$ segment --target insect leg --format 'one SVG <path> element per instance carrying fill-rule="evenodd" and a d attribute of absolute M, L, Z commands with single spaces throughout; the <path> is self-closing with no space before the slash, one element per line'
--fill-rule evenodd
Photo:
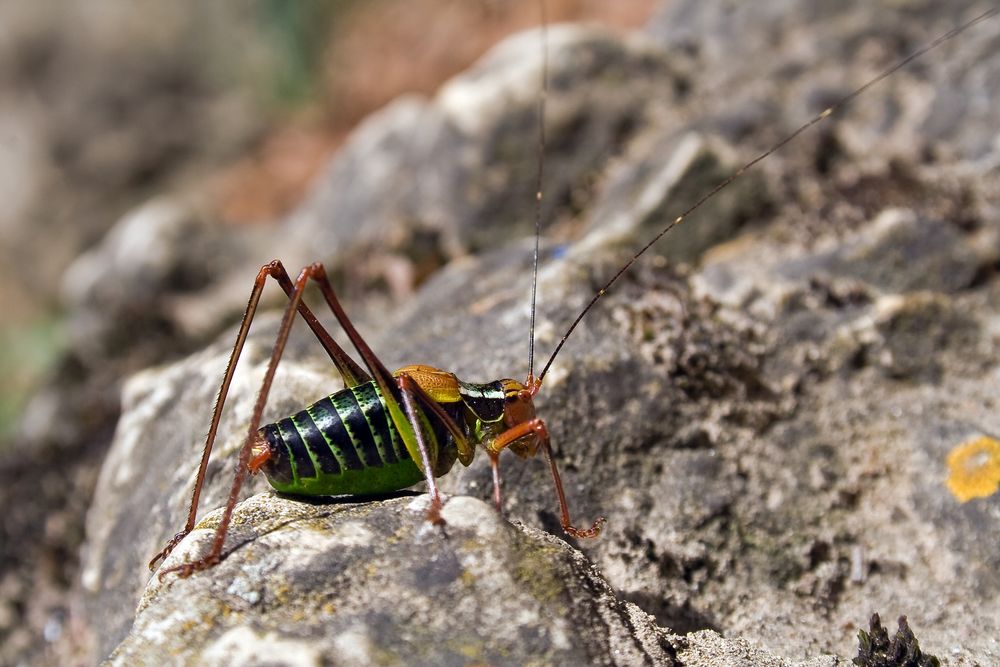
<path fill-rule="evenodd" d="M 371 377 L 336 343 L 305 303 L 300 301 L 298 310 L 326 351 L 342 376 L 347 388 L 352 388 L 370 381 Z M 274 260 L 267 266 L 272 269 L 270 275 L 275 278 L 289 299 L 293 298 L 294 286 L 287 272 L 279 260 Z"/>
<path fill-rule="evenodd" d="M 225 403 L 238 360 L 244 345 L 268 276 L 274 278 L 289 297 L 293 298 L 294 286 L 280 260 L 274 260 L 261 267 L 255 280 L 234 347 L 227 363 L 225 374 L 216 400 L 197 475 L 185 527 L 171 538 L 163 549 L 153 557 L 148 566 L 152 571 L 194 527 L 200 495 L 203 486 L 208 462 L 216 438 L 222 410 Z M 299 300 L 298 310 L 336 365 L 349 388 L 370 380 L 367 374 L 345 352 L 322 326 L 308 307 Z"/>
<path fill-rule="evenodd" d="M 225 509 L 209 553 L 200 559 L 161 571 L 159 575 L 161 579 L 170 572 L 178 571 L 181 577 L 185 577 L 198 570 L 202 570 L 219 562 L 229 524 L 242 486 L 249 471 L 248 465 L 251 453 L 251 447 L 259 427 L 262 415 L 278 364 L 286 344 L 296 312 L 301 304 L 302 294 L 311 274 L 318 265 L 314 264 L 302 270 L 297 279 L 290 299 L 283 316 L 269 362 L 253 410 L 246 438 L 240 450 L 239 460 Z M 273 262 L 261 268 L 238 338 L 223 385 L 223 390 L 227 391 L 233 368 L 245 341 L 250 322 L 256 309 L 263 283 L 277 263 Z M 197 485 L 195 499 L 204 479 L 204 468 L 210 448 L 209 444 L 204 455 Z M 217 428 L 218 413 L 221 409 L 221 400 L 217 405 L 212 429 Z M 210 443 L 214 441 L 214 430 L 210 435 Z M 220 399 L 224 399 L 224 393 L 220 392 Z M 196 508 L 196 503 L 192 509 L 192 514 Z"/>
<path fill-rule="evenodd" d="M 434 477 L 434 467 L 425 441 L 411 393 L 411 388 L 415 383 L 407 381 L 409 376 L 402 376 L 400 380 L 399 386 L 403 404 L 409 423 L 412 427 L 426 480 L 431 497 L 431 505 L 428 511 L 428 520 L 437 525 L 442 525 L 444 521 L 440 514 L 442 503 Z M 387 403 L 396 400 L 389 394 L 386 398 Z"/>
<path fill-rule="evenodd" d="M 488 452 L 492 471 L 493 489 L 494 502 L 497 512 L 502 512 L 501 478 L 499 472 L 499 453 Z"/>
<path fill-rule="evenodd" d="M 522 437 L 534 433 L 544 450 L 546 455 L 557 494 L 560 507 L 562 527 L 567 534 L 580 538 L 590 538 L 598 536 L 606 519 L 600 516 L 589 529 L 580 529 L 573 526 L 564 492 L 562 482 L 551 449 L 549 433 L 542 419 L 535 418 L 528 421 L 518 424 L 497 436 L 491 444 L 489 450 L 496 455 L 503 449 Z M 495 492 L 495 499 L 499 497 L 499 477 L 498 473 L 494 476 Z"/>

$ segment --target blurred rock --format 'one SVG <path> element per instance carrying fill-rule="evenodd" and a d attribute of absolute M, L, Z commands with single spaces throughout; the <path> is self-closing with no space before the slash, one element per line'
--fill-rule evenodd
<path fill-rule="evenodd" d="M 153 199 L 122 218 L 98 246 L 73 263 L 62 286 L 71 312 L 76 352 L 93 365 L 127 354 L 143 358 L 143 348 L 184 350 L 235 319 L 242 312 L 256 267 L 279 256 L 291 273 L 313 261 L 324 261 L 336 275 L 359 276 L 367 269 L 354 260 L 363 253 L 374 266 L 379 258 L 401 257 L 412 266 L 397 293 L 409 293 L 415 281 L 438 269 L 448 258 L 501 245 L 533 229 L 537 142 L 524 140 L 537 132 L 537 89 L 541 73 L 536 34 L 529 32 L 499 46 L 470 71 L 451 80 L 433 101 L 406 96 L 371 117 L 354 132 L 305 200 L 281 225 L 238 233 L 208 220 L 195 204 L 176 198 Z M 551 49 L 545 218 L 580 192 L 630 135 L 653 100 L 669 97 L 671 71 L 663 54 L 636 40 L 625 41 L 599 28 L 558 26 L 549 31 Z"/>
<path fill-rule="evenodd" d="M 203 6 L 191 1 L 164 6 L 107 4 L 95 9 L 93 3 L 70 0 L 56 8 L 48 3 L 6 4 L 0 10 L 0 165 L 7 205 L 0 214 L 0 256 L 4 297 L 21 317 L 52 305 L 63 268 L 83 249 L 94 243 L 124 212 L 150 196 L 200 178 L 221 161 L 233 158 L 261 128 L 265 118 L 238 73 L 247 73 L 269 59 L 265 41 L 251 38 L 255 31 L 250 14 Z M 240 58 L 231 57 L 233 43 L 240 43 Z M 30 288 L 31 300 L 12 287 Z M 201 66 L 210 60 L 215 68 Z"/>
<path fill-rule="evenodd" d="M 155 361 L 167 347 L 180 341 L 198 338 L 199 328 L 190 324 L 181 330 L 175 323 L 174 303 L 186 293 L 201 289 L 229 269 L 247 243 L 247 235 L 235 236 L 205 219 L 192 205 L 166 198 L 148 202 L 122 219 L 98 246 L 81 255 L 66 271 L 63 282 L 64 300 L 70 308 L 70 327 L 73 351 L 88 364 L 99 365 L 111 359 L 132 359 L 132 364 Z M 217 327 L 218 315 L 211 315 L 212 327 Z"/>
<path fill-rule="evenodd" d="M 537 97 L 542 68 L 536 32 L 528 32 L 501 43 L 469 70 L 448 82 L 431 102 L 414 97 L 400 99 L 366 121 L 336 157 L 303 205 L 291 215 L 276 244 L 293 265 L 321 259 L 338 264 L 362 251 L 382 253 L 394 251 L 418 261 L 420 232 L 432 237 L 439 258 L 492 249 L 531 232 L 535 220 L 534 199 L 538 155 L 537 134 Z M 598 28 L 564 25 L 550 28 L 547 110 L 546 188 L 542 214 L 546 220 L 567 203 L 586 208 L 596 175 L 632 135 L 655 100 L 671 100 L 674 69 L 663 54 L 638 39 L 624 40 Z M 316 248 L 327 249 L 317 258 Z"/>
<path fill-rule="evenodd" d="M 132 291 L 127 279 L 108 291 L 110 279 L 74 314 L 89 324 L 72 349 L 64 329 L 59 292 L 62 273 L 84 249 L 94 246 L 122 215 L 149 198 L 163 199 L 199 188 L 211 172 L 243 152 L 269 116 L 251 89 L 262 84 L 245 75 L 269 58 L 250 11 L 188 1 L 166 4 L 68 1 L 0 4 L 0 198 L 5 203 L 0 211 L 0 374 L 4 379 L 0 439 L 0 591 L 0 659 L 1 664 L 70 664 L 74 659 L 57 647 L 77 644 L 66 597 L 78 574 L 84 515 L 116 422 L 122 376 L 191 349 L 198 338 L 167 335 L 167 318 L 152 312 L 166 301 L 155 289 L 178 286 L 170 279 Z M 114 266 L 90 267 L 112 280 Z M 211 336 L 223 325 L 213 321 Z"/>

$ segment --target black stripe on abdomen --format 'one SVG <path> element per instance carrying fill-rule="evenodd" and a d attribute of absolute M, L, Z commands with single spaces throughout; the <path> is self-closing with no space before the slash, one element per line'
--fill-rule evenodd
<path fill-rule="evenodd" d="M 360 470 L 366 468 L 358 455 L 357 449 L 351 435 L 344 424 L 343 414 L 334 406 L 331 395 L 318 401 L 309 407 L 307 411 L 315 421 L 315 425 L 322 433 L 320 437 L 324 436 L 329 448 L 340 461 L 343 468 L 351 470 Z"/>
<path fill-rule="evenodd" d="M 374 381 L 335 393 L 321 399 L 298 413 L 263 427 L 261 433 L 277 455 L 274 464 L 283 469 L 273 471 L 275 479 L 291 478 L 293 468 L 297 479 L 315 479 L 320 475 L 339 475 L 349 470 L 361 470 L 394 464 L 411 458 L 391 420 L 381 395 Z M 430 429 L 423 429 L 426 438 L 436 440 L 439 448 L 448 446 L 451 440 L 450 432 L 435 418 L 424 411 L 421 421 Z M 462 403 L 442 404 L 442 408 L 456 421 L 461 419 Z"/>
<path fill-rule="evenodd" d="M 312 455 L 312 459 L 318 463 L 321 471 L 325 474 L 340 474 L 342 468 L 319 429 L 310 416 L 307 411 L 301 411 L 292 417 L 282 420 L 278 423 L 287 441 L 298 438 L 302 441 L 304 446 Z M 316 477 L 315 469 L 308 477 Z M 300 473 L 300 477 L 307 476 Z"/>
<path fill-rule="evenodd" d="M 357 453 L 363 461 L 366 467 L 382 467 L 384 463 L 380 455 L 369 423 L 353 391 L 349 389 L 330 396 L 330 403 L 339 413 L 355 447 Z"/>
<path fill-rule="evenodd" d="M 298 429 L 293 422 L 293 418 L 285 418 L 273 424 L 289 450 L 297 478 L 316 478 L 315 466 Z"/>
<path fill-rule="evenodd" d="M 351 390 L 367 422 L 368 427 L 375 440 L 374 444 L 381 459 L 388 465 L 398 463 L 400 459 L 393 445 L 393 434 L 390 430 L 389 418 L 382 401 L 381 394 L 374 382 L 358 385 Z"/>

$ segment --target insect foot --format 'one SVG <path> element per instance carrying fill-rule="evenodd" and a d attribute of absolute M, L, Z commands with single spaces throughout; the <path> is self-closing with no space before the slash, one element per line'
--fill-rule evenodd
<path fill-rule="evenodd" d="M 563 525 L 563 528 L 566 533 L 574 537 L 581 538 L 594 538 L 598 537 L 607 521 L 606 517 L 601 516 L 597 519 L 589 529 L 580 529 L 570 525 Z"/>
<path fill-rule="evenodd" d="M 174 549 L 190 532 L 186 530 L 181 530 L 172 537 L 160 552 L 153 557 L 148 564 L 149 571 L 155 571 L 159 564 L 167 558 Z"/>
<path fill-rule="evenodd" d="M 167 568 L 159 572 L 158 577 L 160 581 L 164 581 L 167 575 L 175 572 L 181 578 L 187 578 L 197 571 L 201 571 L 209 568 L 221 562 L 221 557 L 217 555 L 211 554 L 198 560 Z"/>
<path fill-rule="evenodd" d="M 162 582 L 167 580 L 168 576 L 175 573 L 181 578 L 187 578 L 196 572 L 207 569 L 221 562 L 223 556 L 212 547 L 203 557 L 176 565 L 161 568 L 157 574 L 157 579 Z M 168 543 L 166 547 L 149 562 L 149 569 L 155 572 L 157 566 L 164 565 L 167 559 L 176 547 L 191 531 L 183 530 L 175 535 Z"/>
<path fill-rule="evenodd" d="M 438 498 L 432 498 L 427 513 L 427 521 L 436 526 L 443 526 L 447 523 L 442 515 L 443 502 Z"/>

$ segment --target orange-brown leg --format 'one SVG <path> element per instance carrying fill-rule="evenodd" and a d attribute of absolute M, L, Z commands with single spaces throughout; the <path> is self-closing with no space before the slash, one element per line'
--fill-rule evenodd
<path fill-rule="evenodd" d="M 561 479 L 551 450 L 549 434 L 543 420 L 536 418 L 517 425 L 498 435 L 491 445 L 490 450 L 497 455 L 501 450 L 522 437 L 534 433 L 545 451 L 556 490 L 560 507 L 562 527 L 567 534 L 580 538 L 591 538 L 599 535 L 602 527 L 606 521 L 606 517 L 599 517 L 589 529 L 581 529 L 573 527 Z M 499 498 L 499 490 L 497 486 L 499 479 L 498 472 L 494 477 L 495 491 L 495 499 Z"/>
<path fill-rule="evenodd" d="M 280 260 L 275 260 L 261 267 L 255 280 L 234 347 L 229 358 L 224 376 L 215 404 L 209 430 L 206 439 L 184 528 L 172 537 L 161 551 L 153 557 L 149 564 L 150 571 L 154 569 L 194 527 L 200 495 L 204 483 L 207 466 L 215 441 L 221 416 L 238 360 L 243 348 L 263 290 L 268 277 L 275 279 L 292 302 L 295 288 Z M 322 326 L 308 307 L 299 298 L 296 309 L 307 323 L 337 367 L 349 387 L 371 380 L 366 373 L 343 350 Z"/>
<path fill-rule="evenodd" d="M 239 459 L 225 509 L 209 552 L 200 559 L 163 570 L 158 574 L 161 579 L 171 572 L 178 572 L 183 578 L 220 562 L 226 535 L 239 494 L 249 470 L 252 445 L 255 440 L 262 416 L 278 364 L 285 347 L 296 313 L 299 309 L 303 292 L 310 276 L 317 270 L 317 263 L 302 270 L 295 283 L 293 293 L 285 310 L 269 363 L 257 397 L 244 443 L 240 450 Z M 260 290 L 256 285 L 230 363 L 232 367 L 241 350 L 260 295 Z M 199 474 L 191 515 L 196 511 L 198 494 L 204 479 L 204 469 L 215 433 L 211 432 Z M 280 263 L 274 262 L 262 268 L 258 277 L 262 286 L 264 277 L 269 274 L 268 267 L 276 265 L 280 267 Z M 231 367 L 222 386 L 226 391 L 233 372 Z M 217 405 L 212 428 L 216 428 L 221 405 Z M 150 565 L 154 565 L 160 558 L 159 554 Z M 189 529 L 194 527 L 189 517 Z M 224 392 L 219 394 L 224 399 Z M 177 543 L 172 540 L 171 546 Z"/>

